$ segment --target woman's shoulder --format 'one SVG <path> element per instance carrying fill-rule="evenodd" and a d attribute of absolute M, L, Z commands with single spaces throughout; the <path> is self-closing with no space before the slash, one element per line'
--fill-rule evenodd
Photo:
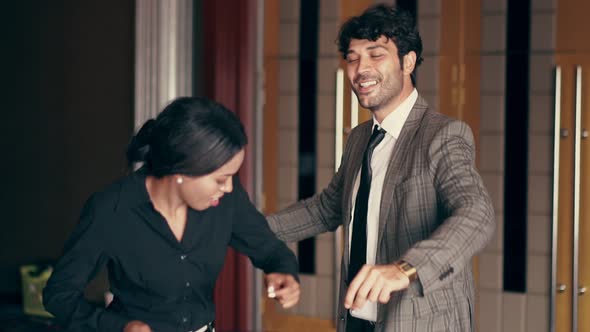
<path fill-rule="evenodd" d="M 141 187 L 142 179 L 142 176 L 145 181 L 145 176 L 144 176 L 135 172 L 134 173 L 124 176 L 110 183 L 92 194 L 88 200 L 88 202 L 97 208 L 109 210 L 115 210 L 122 202 L 126 202 L 131 198 L 135 198 L 142 195 Z"/>

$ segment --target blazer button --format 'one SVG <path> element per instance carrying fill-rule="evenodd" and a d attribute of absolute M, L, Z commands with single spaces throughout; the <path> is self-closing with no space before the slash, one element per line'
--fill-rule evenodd
<path fill-rule="evenodd" d="M 340 315 L 340 320 L 343 321 L 345 321 L 345 317 L 343 314 L 341 317 Z"/>

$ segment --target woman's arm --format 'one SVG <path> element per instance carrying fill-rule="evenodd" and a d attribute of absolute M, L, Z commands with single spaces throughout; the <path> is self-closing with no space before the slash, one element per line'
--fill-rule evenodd
<path fill-rule="evenodd" d="M 277 299 L 286 309 L 298 303 L 300 292 L 298 274 L 298 266 L 296 258 L 284 242 L 280 241 L 270 229 L 264 217 L 255 207 L 252 203 L 236 177 L 234 183 L 232 230 L 230 245 L 250 258 L 254 266 L 263 270 L 266 274 L 265 281 L 268 288 L 268 296 Z"/>
<path fill-rule="evenodd" d="M 83 208 L 79 222 L 72 234 L 66 243 L 63 256 L 59 259 L 49 280 L 43 292 L 43 300 L 45 308 L 72 331 L 122 331 L 130 320 L 126 317 L 106 310 L 91 304 L 84 297 L 84 290 L 87 284 L 107 262 L 108 258 L 102 248 L 103 231 L 95 218 L 96 200 L 93 195 L 87 202 Z"/>
<path fill-rule="evenodd" d="M 256 208 L 251 202 L 247 194 L 239 182 L 236 176 L 234 179 L 234 194 L 232 208 L 232 234 L 230 242 L 230 246 L 250 257 L 253 263 L 256 267 L 261 269 L 266 273 L 276 272 L 290 274 L 296 279 L 298 279 L 298 266 L 297 261 L 294 255 L 284 242 L 280 241 L 269 228 L 265 218 Z"/>

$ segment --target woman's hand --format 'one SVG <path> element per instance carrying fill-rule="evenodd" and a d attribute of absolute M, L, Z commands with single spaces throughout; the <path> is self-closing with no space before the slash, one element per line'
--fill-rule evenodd
<path fill-rule="evenodd" d="M 152 332 L 150 326 L 143 322 L 138 320 L 133 320 L 135 321 L 130 321 L 125 327 L 123 331 L 124 332 Z"/>
<path fill-rule="evenodd" d="M 271 273 L 266 275 L 265 280 L 267 287 L 268 296 L 271 298 L 275 298 L 285 308 L 289 308 L 295 305 L 299 301 L 300 293 L 300 285 L 292 275 L 280 273 Z"/>

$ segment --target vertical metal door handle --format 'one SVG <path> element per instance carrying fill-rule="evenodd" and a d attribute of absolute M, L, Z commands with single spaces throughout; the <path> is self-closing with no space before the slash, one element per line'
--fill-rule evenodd
<path fill-rule="evenodd" d="M 342 68 L 339 68 L 336 72 L 336 78 L 335 123 L 335 154 L 334 158 L 335 172 L 339 169 L 343 151 L 344 113 L 344 73 Z M 340 280 L 341 270 L 340 259 L 339 259 L 343 249 L 343 243 L 342 226 L 340 226 L 334 231 L 333 260 L 333 272 L 334 276 L 333 295 L 333 299 L 335 326 L 338 326 L 338 304 Z"/>
<path fill-rule="evenodd" d="M 353 90 L 351 88 L 351 92 L 350 94 L 351 98 L 350 117 L 350 131 L 358 125 L 358 114 L 359 112 L 358 101 L 355 94 Z"/>
<path fill-rule="evenodd" d="M 343 129 L 344 121 L 343 117 L 344 113 L 344 76 L 343 69 L 339 68 L 336 72 L 336 85 L 335 108 L 335 154 L 334 158 L 335 166 L 335 172 L 337 171 L 340 165 L 342 155 L 343 151 Z"/>
<path fill-rule="evenodd" d="M 573 233 L 573 281 L 572 287 L 575 290 L 579 288 L 579 268 L 578 264 L 580 255 L 579 254 L 579 241 L 580 219 L 580 208 L 581 204 L 580 197 L 581 155 L 581 115 L 582 83 L 582 66 L 576 66 L 575 103 L 575 124 L 574 147 L 574 190 Z M 577 332 L 578 328 L 578 298 L 574 296 L 573 301 L 572 330 Z"/>
<path fill-rule="evenodd" d="M 556 285 L 557 275 L 557 244 L 559 193 L 559 170 L 560 141 L 560 137 L 566 129 L 561 129 L 561 67 L 557 65 L 555 72 L 555 86 L 554 127 L 553 176 L 553 198 L 552 202 L 553 206 L 552 217 L 552 245 L 551 268 L 551 284 L 552 290 L 550 294 L 550 331 L 555 332 L 556 318 L 556 292 L 562 292 L 566 289 L 564 284 Z"/>

